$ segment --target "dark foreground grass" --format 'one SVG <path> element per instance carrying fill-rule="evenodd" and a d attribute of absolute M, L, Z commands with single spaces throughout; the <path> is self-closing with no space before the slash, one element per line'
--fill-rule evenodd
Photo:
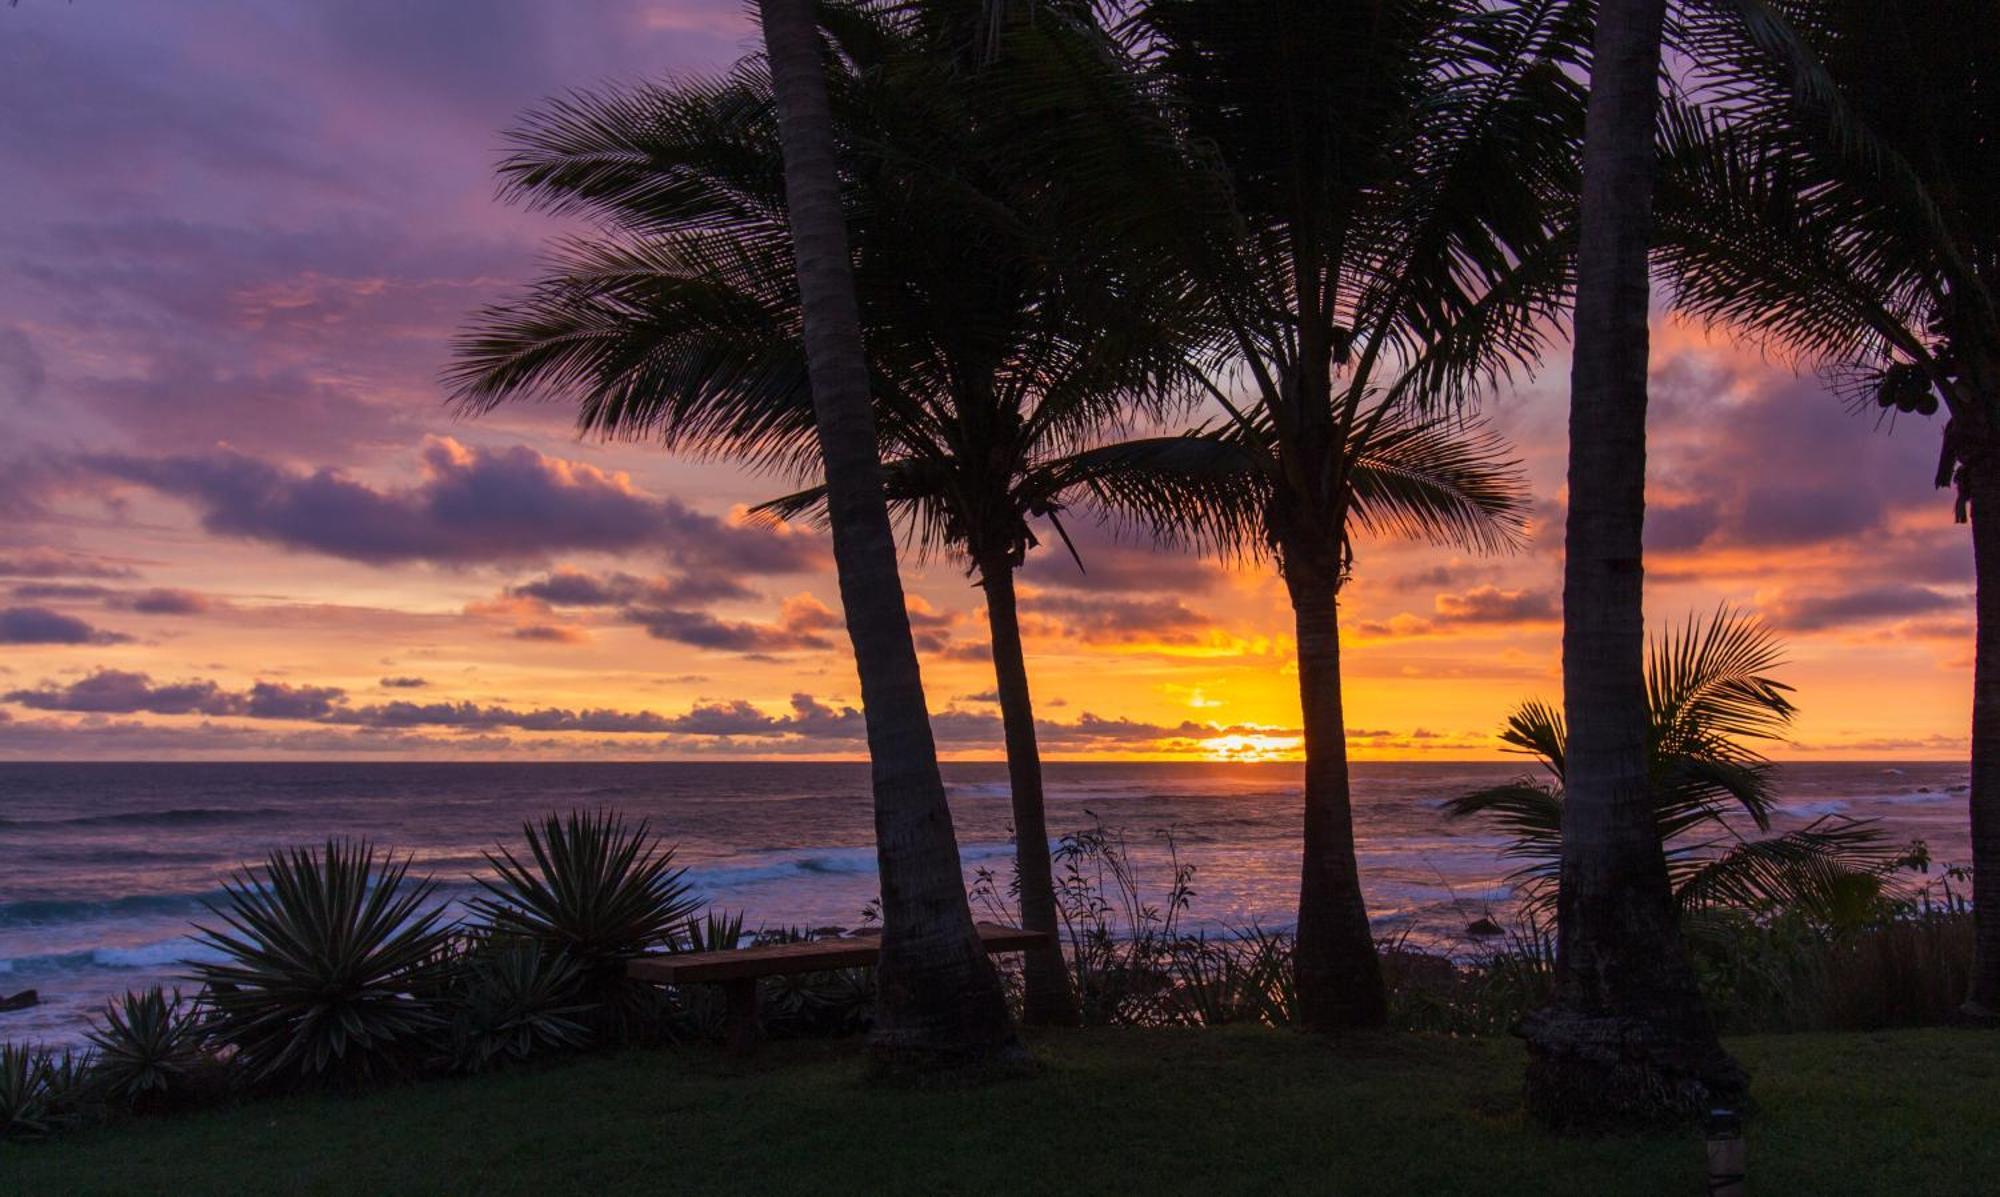
<path fill-rule="evenodd" d="M 1702 1191 L 1703 1151 L 1696 1135 L 1557 1141 L 1526 1125 L 1515 1102 L 1523 1054 L 1515 1042 L 1458 1042 L 1395 1035 L 1336 1042 L 1262 1029 L 1189 1032 L 1104 1029 L 1037 1036 L 1040 1075 L 972 1089 L 909 1092 L 866 1085 L 858 1042 L 776 1044 L 746 1067 L 704 1050 L 635 1052 L 490 1078 L 420 1085 L 363 1097 L 290 1099 L 104 1128 L 45 1143 L 0 1147 L 0 1193 L 136 1192 L 557 1193 L 592 1190 L 676 1193 L 1043 1193 L 1694 1194 Z M 1936 1030 L 1760 1037 L 1731 1044 L 1756 1075 L 1749 1152 L 1753 1193 L 2000 1193 L 2000 1033 Z"/>

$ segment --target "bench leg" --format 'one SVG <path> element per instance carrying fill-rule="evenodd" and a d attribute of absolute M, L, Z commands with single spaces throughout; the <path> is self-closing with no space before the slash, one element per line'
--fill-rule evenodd
<path fill-rule="evenodd" d="M 730 1055 L 747 1056 L 755 1052 L 763 1036 L 758 1016 L 757 981 L 753 978 L 724 981 L 726 1049 Z"/>

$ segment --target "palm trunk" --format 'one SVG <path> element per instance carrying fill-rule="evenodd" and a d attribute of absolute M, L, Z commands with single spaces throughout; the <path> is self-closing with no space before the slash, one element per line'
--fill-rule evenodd
<path fill-rule="evenodd" d="M 1966 1013 L 1982 1020 L 2000 1019 L 2000 471 L 1985 454 L 1977 454 L 1965 469 L 1974 547 L 1976 598 L 1976 634 L 1969 798 L 1973 863 L 1974 960 Z"/>
<path fill-rule="evenodd" d="M 1327 552 L 1308 548 L 1288 553 L 1283 564 L 1295 616 L 1305 758 L 1304 843 L 1294 961 L 1300 1025 L 1318 1031 L 1382 1026 L 1387 1020 L 1386 996 L 1358 872 L 1353 833 L 1342 694 L 1337 597 L 1340 564 Z"/>
<path fill-rule="evenodd" d="M 1041 769 L 1031 696 L 1019 628 L 1012 563 L 1004 558 L 980 563 L 981 582 L 985 592 L 997 690 L 1002 713 L 1015 835 L 1022 926 L 1047 936 L 1047 946 L 1024 955 L 1024 1021 L 1031 1025 L 1076 1025 L 1080 1017 L 1063 958 L 1053 886 Z"/>
<path fill-rule="evenodd" d="M 1744 1074 L 1722 1049 L 1707 1018 L 1678 928 L 1647 778 L 1648 707 L 1645 692 L 1642 534 L 1645 472 L 1650 237 L 1664 0 L 1604 0 L 1599 6 L 1586 134 L 1571 399 L 1563 652 L 1564 703 L 1568 724 L 1555 1001 L 1523 1024 L 1529 1048 L 1528 1099 L 1536 1115 L 1556 1125 L 1644 1122 L 1688 1116 L 1742 1094 Z"/>
<path fill-rule="evenodd" d="M 884 935 L 877 975 L 878 1007 L 871 1045 L 879 1063 L 897 1072 L 1024 1058 L 997 975 L 977 938 L 965 896 L 961 863 L 938 765 L 884 497 L 866 361 L 835 158 L 835 141 L 814 0 L 760 0 L 759 8 L 778 110 L 788 204 L 804 315 L 804 341 L 828 495 L 828 513 L 842 600 L 859 676 L 871 762 Z"/>

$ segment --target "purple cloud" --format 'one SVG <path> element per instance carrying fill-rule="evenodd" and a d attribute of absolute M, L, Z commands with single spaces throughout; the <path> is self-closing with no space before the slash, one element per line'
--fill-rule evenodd
<path fill-rule="evenodd" d="M 112 605 L 141 614 L 164 615 L 188 615 L 205 613 L 211 609 L 212 603 L 206 596 L 190 591 L 168 588 L 152 588 L 128 595 L 115 596 Z"/>
<path fill-rule="evenodd" d="M 98 629 L 83 620 L 39 606 L 17 606 L 0 609 L 0 644 L 76 645 L 89 644 L 112 644 L 128 641 L 130 637 L 117 633 Z"/>
<path fill-rule="evenodd" d="M 598 574 L 563 568 L 508 589 L 513 596 L 537 599 L 554 607 L 604 607 L 628 605 L 680 606 L 725 600 L 754 598 L 757 594 L 731 577 L 713 573 L 675 578 L 643 578 L 621 572 Z"/>
<path fill-rule="evenodd" d="M 15 599 L 30 602 L 53 601 L 98 601 L 108 608 L 150 615 L 181 615 L 202 614 L 212 609 L 214 604 L 208 597 L 191 591 L 169 588 L 154 588 L 133 592 L 123 591 L 100 585 L 87 583 L 34 582 L 12 586 L 10 593 Z"/>
<path fill-rule="evenodd" d="M 832 648 L 833 642 L 808 626 L 771 625 L 721 619 L 706 611 L 665 608 L 630 608 L 623 613 L 625 618 L 645 629 L 648 636 L 700 648 L 746 653 L 767 653 L 796 650 Z"/>
<path fill-rule="evenodd" d="M 1185 594 L 1211 591 L 1223 576 L 1217 566 L 1196 556 L 1157 548 L 1135 535 L 1122 535 L 1110 528 L 1079 520 L 1064 522 L 1082 560 L 1083 569 L 1053 534 L 1044 538 L 1047 543 L 1029 556 L 1019 572 L 1019 578 L 1037 585 L 1097 592 L 1114 591 L 1168 591 Z"/>
<path fill-rule="evenodd" d="M 1143 639 L 1185 640 L 1210 623 L 1207 616 L 1172 597 L 1137 598 L 1061 593 L 1037 594 L 1022 603 L 1026 614 L 1036 617 L 1057 616 L 1062 633 L 1087 642 L 1116 642 Z"/>
<path fill-rule="evenodd" d="M 69 602 L 107 599 L 119 593 L 111 588 L 95 584 L 81 583 L 37 582 L 16 585 L 10 588 L 10 597 L 23 602 Z"/>
<path fill-rule="evenodd" d="M 555 624 L 529 624 L 515 627 L 509 633 L 513 638 L 532 642 L 555 643 L 580 643 L 587 639 L 587 634 L 578 629 Z"/>
<path fill-rule="evenodd" d="M 1434 607 L 1439 618 L 1449 622 L 1462 623 L 1518 623 L 1551 621 L 1560 618 L 1559 604 L 1552 594 L 1533 590 L 1505 590 L 1485 584 L 1460 593 L 1441 593 L 1435 596 Z"/>
<path fill-rule="evenodd" d="M 46 682 L 39 688 L 17 690 L 4 694 L 6 700 L 32 709 L 99 714 L 240 715 L 253 718 L 312 720 L 329 716 L 344 697 L 344 691 L 336 687 L 296 686 L 258 681 L 245 693 L 229 692 L 211 679 L 155 685 L 146 673 L 102 668 L 87 677 L 64 686 Z"/>
<path fill-rule="evenodd" d="M 128 567 L 49 549 L 30 549 L 23 552 L 0 555 L 0 577 L 32 579 L 60 578 L 64 577 L 118 579 L 134 577 L 136 572 Z"/>
<path fill-rule="evenodd" d="M 1922 586 L 1889 584 L 1839 592 L 1811 594 L 1786 593 L 1765 604 L 1766 613 L 1775 626 L 1792 631 L 1815 631 L 1845 625 L 1924 615 L 1953 610 L 1970 611 L 1970 599 Z"/>
<path fill-rule="evenodd" d="M 63 687 L 45 683 L 40 689 L 11 691 L 4 696 L 7 700 L 32 709 L 109 714 L 154 713 L 219 715 L 233 713 L 235 697 L 224 692 L 215 682 L 206 680 L 156 686 L 145 673 L 108 669 L 102 669 L 85 678 Z"/>
<path fill-rule="evenodd" d="M 1664 491 L 1647 512 L 1647 550 L 1680 554 L 1721 547 L 1779 549 L 1840 543 L 1887 530 L 1896 512 L 1937 508 L 1948 501 L 1930 486 L 1938 448 L 1936 423 L 1908 416 L 1889 437 L 1877 434 L 1872 419 L 1850 414 L 1819 378 L 1786 379 L 1761 386 L 1742 399 L 1717 401 L 1742 384 L 1732 373 L 1699 356 L 1669 359 L 1654 375 L 1657 407 L 1649 453 L 1652 474 Z"/>
<path fill-rule="evenodd" d="M 788 573 L 814 568 L 824 557 L 817 539 L 757 525 L 735 526 L 669 498 L 655 498 L 636 489 L 624 476 L 540 453 L 525 446 L 490 450 L 435 436 L 424 443 L 422 482 L 402 489 L 377 489 L 330 468 L 301 474 L 235 451 L 155 458 L 105 454 L 86 459 L 86 466 L 104 475 L 147 487 L 192 503 L 209 532 L 378 565 L 415 561 L 451 564 L 532 560 L 560 551 L 632 551 L 652 548 L 683 569 L 749 573 Z"/>

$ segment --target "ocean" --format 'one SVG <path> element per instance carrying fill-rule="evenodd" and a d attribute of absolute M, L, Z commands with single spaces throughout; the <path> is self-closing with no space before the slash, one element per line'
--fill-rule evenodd
<path fill-rule="evenodd" d="M 650 823 L 709 902 L 746 915 L 746 926 L 857 926 L 877 889 L 865 764 L 789 763 L 0 763 L 0 993 L 37 988 L 43 1004 L 0 1016 L 0 1039 L 76 1043 L 89 1016 L 125 989 L 180 982 L 200 947 L 187 937 L 228 874 L 277 848 L 347 835 L 414 856 L 414 873 L 435 875 L 453 902 L 473 894 L 488 848 L 519 844 L 521 823 L 550 811 L 607 806 Z M 1058 836 L 1099 823 L 1123 836 L 1151 898 L 1165 897 L 1169 837 L 1182 862 L 1195 866 L 1190 926 L 1286 928 L 1296 899 L 1300 777 L 1296 764 L 1056 763 L 1046 766 L 1050 833 Z M 1489 913 L 1504 923 L 1512 909 L 1501 838 L 1478 823 L 1446 821 L 1439 806 L 1456 793 L 1525 773 L 1526 762 L 1364 763 L 1354 766 L 1357 838 L 1365 888 L 1379 931 L 1447 950 L 1465 947 L 1467 923 Z M 1969 862 L 1964 763 L 1813 763 L 1782 767 L 1783 827 L 1831 813 L 1880 818 L 1899 839 L 1925 839 L 1937 866 Z M 1005 767 L 996 763 L 945 766 L 967 882 L 983 867 L 1006 879 L 1012 851 Z"/>

